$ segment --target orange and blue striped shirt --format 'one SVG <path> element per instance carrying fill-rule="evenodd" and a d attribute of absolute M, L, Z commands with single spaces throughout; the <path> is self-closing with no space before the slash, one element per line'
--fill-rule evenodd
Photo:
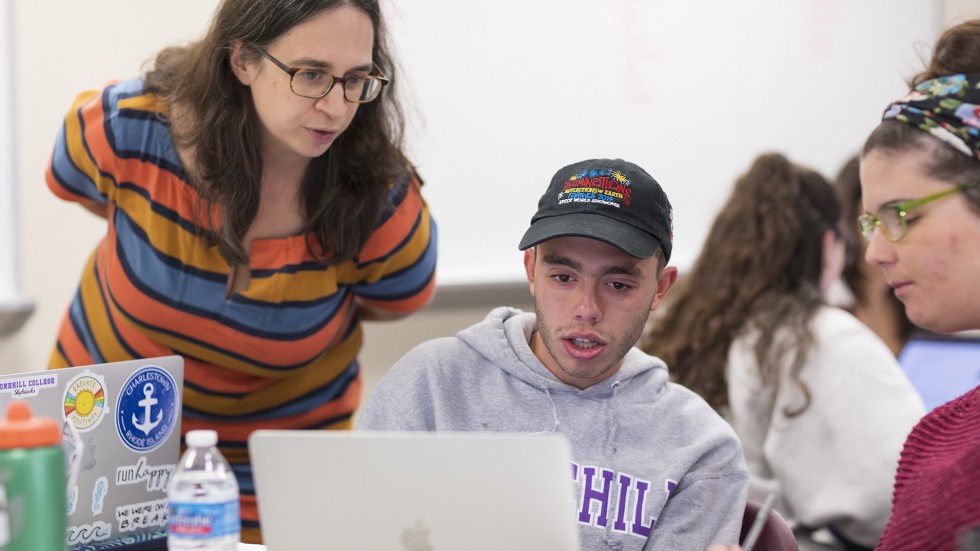
<path fill-rule="evenodd" d="M 433 294 L 437 233 L 416 179 L 393 183 L 386 207 L 367 243 L 356 258 L 331 267 L 315 259 L 308 250 L 306 235 L 253 241 L 251 248 L 249 288 L 226 297 L 230 267 L 214 247 L 206 247 L 202 242 L 203 224 L 195 206 L 197 198 L 177 155 L 168 125 L 159 117 L 161 104 L 156 96 L 144 93 L 141 79 L 133 79 L 78 96 L 57 139 L 46 175 L 47 184 L 59 198 L 108 208 L 108 231 L 87 262 L 77 292 L 62 323 L 49 365 L 54 368 L 176 354 L 185 358 L 182 432 L 207 427 L 218 431 L 222 450 L 234 468 L 241 487 L 243 528 L 259 528 L 246 446 L 248 434 L 259 428 L 296 429 L 347 429 L 360 398 L 361 380 L 357 355 L 363 338 L 358 318 L 358 302 L 399 313 L 420 309 Z"/>

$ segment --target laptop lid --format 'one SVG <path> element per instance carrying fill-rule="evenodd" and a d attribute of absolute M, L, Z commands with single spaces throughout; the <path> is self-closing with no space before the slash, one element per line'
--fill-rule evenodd
<path fill-rule="evenodd" d="M 931 410 L 965 393 L 980 384 L 980 338 L 974 335 L 966 336 L 930 335 L 916 336 L 906 344 L 899 357 L 899 361 L 910 381 L 922 397 L 927 410 Z"/>
<path fill-rule="evenodd" d="M 560 435 L 407 432 L 259 431 L 251 434 L 248 444 L 251 457 L 263 537 L 269 551 L 289 551 L 299 549 L 370 549 L 376 551 L 551 551 L 578 550 L 578 530 L 574 520 L 574 489 L 568 444 Z"/>
<path fill-rule="evenodd" d="M 62 438 L 69 464 L 77 464 L 77 475 L 69 481 L 67 509 L 69 514 L 67 536 L 69 549 L 125 540 L 128 544 L 165 536 L 167 513 L 166 489 L 179 460 L 183 358 L 170 356 L 35 372 L 0 375 L 0 411 L 4 411 L 11 400 L 23 400 L 28 403 L 34 416 L 51 418 L 62 424 Z"/>

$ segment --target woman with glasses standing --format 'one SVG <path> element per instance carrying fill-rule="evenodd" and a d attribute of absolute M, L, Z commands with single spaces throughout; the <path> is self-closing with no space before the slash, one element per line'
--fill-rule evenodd
<path fill-rule="evenodd" d="M 972 20 L 948 29 L 938 38 L 929 67 L 911 80 L 913 91 L 887 108 L 883 121 L 865 143 L 860 169 L 865 213 L 858 220 L 867 243 L 865 259 L 883 270 L 886 279 L 914 324 L 943 334 L 980 329 L 980 175 L 980 20 Z M 975 549 L 980 535 L 980 386 L 932 411 L 916 426 L 906 441 L 895 482 L 893 513 L 878 548 L 884 551 Z"/>
<path fill-rule="evenodd" d="M 233 465 L 242 490 L 243 541 L 258 541 L 258 521 L 246 445 L 247 438 L 254 429 L 347 429 L 360 398 L 361 379 L 357 358 L 362 338 L 360 320 L 397 318 L 423 307 L 434 292 L 435 228 L 420 192 L 420 181 L 401 148 L 403 120 L 394 92 L 394 66 L 377 0 L 223 0 L 204 38 L 188 46 L 163 49 L 145 76 L 79 95 L 58 137 L 47 174 L 48 186 L 60 197 L 77 202 L 107 219 L 108 231 L 86 265 L 78 291 L 64 319 L 50 363 L 52 368 L 175 354 L 185 357 L 182 430 L 217 429 L 223 453 Z"/>
<path fill-rule="evenodd" d="M 770 492 L 776 495 L 774 507 L 793 527 L 802 550 L 867 548 L 876 544 L 890 513 L 889 492 L 904 437 L 925 411 L 922 402 L 884 343 L 866 326 L 845 311 L 828 305 L 823 294 L 839 278 L 844 262 L 844 245 L 839 232 L 840 210 L 833 188 L 819 173 L 793 164 L 780 154 L 761 155 L 738 180 L 709 231 L 702 250 L 691 271 L 682 275 L 662 316 L 654 318 L 643 349 L 668 363 L 673 379 L 700 394 L 731 423 L 742 444 L 750 474 L 749 498 L 762 503 Z"/>

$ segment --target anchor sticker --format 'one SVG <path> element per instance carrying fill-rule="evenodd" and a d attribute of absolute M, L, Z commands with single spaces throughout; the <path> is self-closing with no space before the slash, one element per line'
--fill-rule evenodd
<path fill-rule="evenodd" d="M 151 365 L 139 369 L 129 377 L 119 392 L 116 407 L 116 416 L 117 434 L 128 448 L 141 453 L 155 449 L 164 443 L 172 433 L 179 429 L 180 389 L 173 377 L 161 367 Z"/>
<path fill-rule="evenodd" d="M 147 435 L 161 422 L 163 415 L 163 411 L 159 410 L 156 420 L 150 421 L 152 407 L 158 404 L 158 400 L 153 397 L 154 391 L 154 387 L 152 383 L 147 382 L 143 388 L 144 398 L 138 402 L 138 405 L 143 408 L 144 412 L 143 417 L 143 423 L 138 420 L 136 414 L 132 414 L 132 425 Z"/>

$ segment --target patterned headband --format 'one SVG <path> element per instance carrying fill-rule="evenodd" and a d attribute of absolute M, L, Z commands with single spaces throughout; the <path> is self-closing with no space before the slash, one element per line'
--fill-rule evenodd
<path fill-rule="evenodd" d="M 895 119 L 904 122 L 924 131 L 945 142 L 967 155 L 980 160 L 980 74 L 957 74 L 934 79 L 923 82 L 903 98 L 891 104 L 882 116 L 883 120 Z"/>

